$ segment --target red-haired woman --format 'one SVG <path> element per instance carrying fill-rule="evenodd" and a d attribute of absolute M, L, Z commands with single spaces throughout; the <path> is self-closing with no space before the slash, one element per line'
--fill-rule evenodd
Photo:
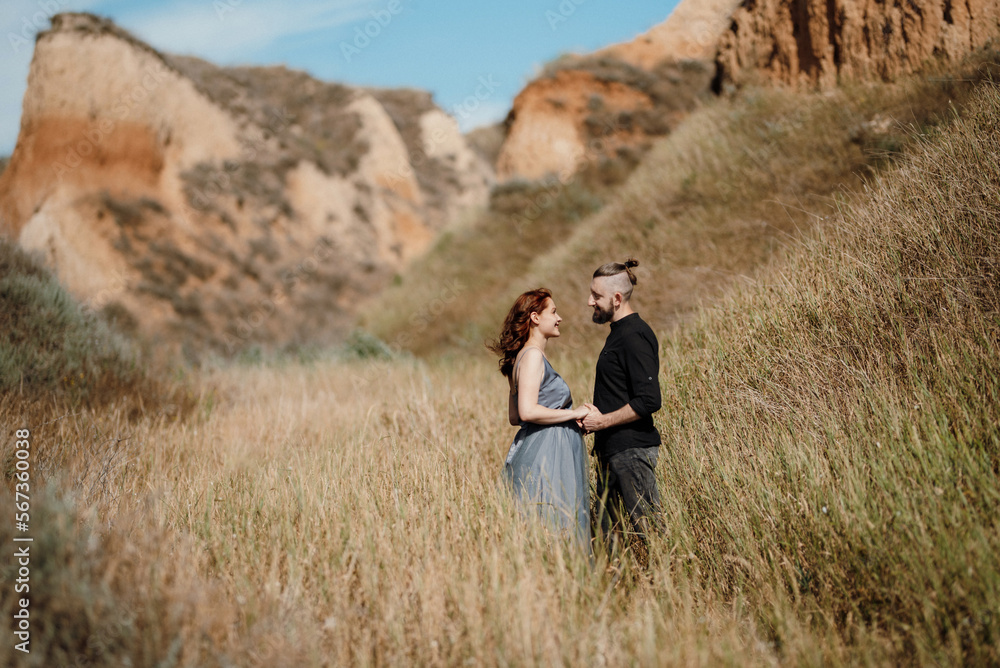
<path fill-rule="evenodd" d="M 535 507 L 551 525 L 567 532 L 589 549 L 590 533 L 589 509 L 590 505 L 587 459 L 578 422 L 590 412 L 588 407 L 572 408 L 572 398 L 568 385 L 550 365 L 545 355 L 547 340 L 560 336 L 559 327 L 561 320 L 550 292 L 543 288 L 521 294 L 507 314 L 499 339 L 488 348 L 500 356 L 499 370 L 508 379 L 510 390 L 508 407 L 510 424 L 520 426 L 507 455 L 504 473 L 517 499 L 527 507 Z"/>

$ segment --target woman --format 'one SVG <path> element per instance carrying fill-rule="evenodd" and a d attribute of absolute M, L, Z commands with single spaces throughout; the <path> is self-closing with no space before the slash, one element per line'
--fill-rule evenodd
<path fill-rule="evenodd" d="M 538 289 L 521 294 L 509 311 L 499 339 L 488 348 L 499 355 L 499 371 L 508 379 L 510 391 L 508 406 L 510 424 L 521 426 L 514 439 L 506 459 L 504 474 L 517 499 L 526 507 L 536 507 L 549 524 L 566 531 L 588 549 L 590 540 L 589 489 L 586 455 L 578 422 L 590 413 L 587 407 L 572 409 L 572 397 L 567 384 L 553 369 L 545 356 L 547 340 L 560 337 L 559 326 L 561 319 L 548 289 Z"/>

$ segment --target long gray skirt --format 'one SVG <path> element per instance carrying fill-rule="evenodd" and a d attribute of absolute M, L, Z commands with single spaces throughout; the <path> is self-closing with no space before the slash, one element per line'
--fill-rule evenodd
<path fill-rule="evenodd" d="M 555 425 L 524 424 L 515 436 L 504 465 L 504 476 L 520 505 L 527 510 L 537 512 L 550 527 L 572 537 L 588 550 L 590 545 L 590 494 L 587 458 L 581 434 L 573 422 Z"/>

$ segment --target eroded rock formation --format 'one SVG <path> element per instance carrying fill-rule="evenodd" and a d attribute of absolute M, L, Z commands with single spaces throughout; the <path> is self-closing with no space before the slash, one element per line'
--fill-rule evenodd
<path fill-rule="evenodd" d="M 497 162 L 497 180 L 538 179 L 553 175 L 563 179 L 585 166 L 643 146 L 653 137 L 666 133 L 696 104 L 699 97 L 707 92 L 714 73 L 715 46 L 730 24 L 729 17 L 739 0 L 683 0 L 666 21 L 628 43 L 614 45 L 590 55 L 566 58 L 552 65 L 517 96 L 508 118 L 506 139 Z"/>
<path fill-rule="evenodd" d="M 745 0 L 733 15 L 731 24 L 720 43 L 717 60 L 720 81 L 739 84 L 749 81 L 772 81 L 788 84 L 817 83 L 822 86 L 835 85 L 840 78 L 888 79 L 918 70 L 933 58 L 958 59 L 996 39 L 1000 25 L 1000 2 L 995 0 L 755 0 Z"/>
<path fill-rule="evenodd" d="M 341 334 L 359 297 L 376 290 L 406 260 L 423 250 L 435 233 L 461 208 L 485 203 L 492 178 L 491 168 L 466 144 L 455 123 L 419 91 L 366 90 L 326 83 L 284 68 L 219 68 L 203 61 L 160 54 L 107 21 L 84 13 L 54 16 L 52 29 L 39 35 L 30 72 L 18 142 L 7 169 L 0 176 L 0 230 L 45 257 L 67 287 L 90 306 L 107 311 L 153 339 L 232 352 L 254 342 L 273 344 L 328 342 Z"/>
<path fill-rule="evenodd" d="M 1000 32 L 1000 0 L 683 0 L 666 21 L 628 43 L 612 46 L 587 56 L 567 57 L 553 64 L 517 96 L 507 122 L 507 136 L 497 162 L 498 180 L 564 178 L 592 162 L 613 158 L 619 152 L 638 148 L 676 125 L 710 87 L 716 92 L 748 83 L 833 86 L 841 79 L 887 79 L 922 69 L 932 58 L 957 60 L 995 40 Z"/>

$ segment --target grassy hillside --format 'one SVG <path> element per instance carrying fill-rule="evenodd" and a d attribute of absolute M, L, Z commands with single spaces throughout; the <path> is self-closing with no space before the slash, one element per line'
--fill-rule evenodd
<path fill-rule="evenodd" d="M 997 663 L 1000 591 L 1000 541 L 996 530 L 1000 496 L 1000 283 L 997 272 L 1000 243 L 1000 90 L 988 85 L 976 95 L 967 113 L 945 131 L 928 133 L 897 172 L 866 190 L 864 202 L 845 209 L 812 241 L 665 343 L 664 432 L 674 441 L 661 468 L 671 492 L 672 546 L 692 556 L 692 567 L 719 591 L 742 599 L 751 590 L 779 648 L 794 640 L 798 630 L 783 618 L 788 613 L 835 632 L 847 643 L 876 638 L 892 662 L 907 657 L 919 663 Z"/>
<path fill-rule="evenodd" d="M 712 307 L 695 307 L 667 333 L 661 321 L 663 410 L 655 417 L 665 440 L 658 469 L 668 532 L 654 543 L 647 573 L 597 554 L 593 564 L 517 513 L 499 485 L 498 471 L 513 430 L 505 423 L 505 385 L 487 357 L 230 366 L 202 372 L 204 386 L 217 388 L 186 421 L 126 420 L 120 407 L 27 425 L 47 464 L 33 482 L 32 509 L 38 557 L 31 612 L 38 644 L 27 658 L 0 644 L 0 664 L 13 665 L 313 666 L 350 664 L 473 665 L 996 665 L 1000 629 L 1000 285 L 1000 89 L 984 84 L 945 123 L 910 138 L 891 170 L 849 201 L 827 208 L 827 219 L 804 235 L 771 237 L 776 250 L 753 262 L 753 280 L 718 282 Z M 734 130 L 701 120 L 672 169 L 731 169 L 714 145 L 733 146 Z M 656 224 L 647 233 L 677 258 L 717 258 L 751 242 L 705 218 L 705 234 L 670 247 Z M 424 313 L 446 319 L 457 305 L 484 319 L 487 307 L 448 294 L 473 289 L 437 276 L 430 258 L 416 295 L 438 295 Z M 762 107 L 793 129 L 794 97 L 757 92 L 742 112 L 734 101 L 702 118 L 761 118 Z M 576 237 L 546 260 L 512 255 L 532 283 L 553 276 L 582 252 Z M 776 166 L 726 181 L 696 179 L 697 211 L 709 216 L 711 194 L 757 187 Z M 585 397 L 590 358 L 561 340 L 564 358 L 558 366 L 579 399 Z M 639 173 L 628 191 L 677 202 L 685 186 Z M 816 168 L 787 166 L 779 183 L 813 177 L 824 162 L 816 156 Z M 456 234 L 450 242 L 486 254 L 491 237 L 477 244 Z M 0 614 L 13 614 L 14 591 L 0 588 Z M 482 287 L 502 281 L 502 273 L 483 264 Z M 643 300 L 667 299 L 647 275 Z M 410 322 L 414 336 L 432 336 L 430 320 Z M 806 98 L 805 120 L 823 108 L 819 98 Z M 612 234 L 604 250 L 616 255 L 624 242 Z M 0 541 L 11 541 L 13 526 L 0 522 Z M 9 559 L 0 564 L 6 582 L 14 577 Z M 13 424 L 18 413 L 5 409 L 0 421 Z M 747 261 L 734 258 L 731 271 L 746 271 Z M 770 165 L 790 152 L 773 148 Z M 2 503 L 13 504 L 9 477 Z"/>
<path fill-rule="evenodd" d="M 115 328 L 113 314 L 99 312 L 79 302 L 63 288 L 49 270 L 10 241 L 0 237 L 0 406 L 9 407 L 38 403 L 49 407 L 41 410 L 97 406 L 111 402 L 124 402 L 137 411 L 178 410 L 180 406 L 170 403 L 181 398 L 175 387 L 171 389 L 148 370 L 149 355 L 144 355 Z"/>
<path fill-rule="evenodd" d="M 600 343 L 601 331 L 591 326 L 586 305 L 588 280 L 595 266 L 633 254 L 641 260 L 637 297 L 639 310 L 659 329 L 685 319 L 703 300 L 715 298 L 735 282 L 750 280 L 775 251 L 835 214 L 838 203 L 860 187 L 862 179 L 892 166 L 900 151 L 922 133 L 953 116 L 999 57 L 986 51 L 953 69 L 930 72 L 892 84 L 852 84 L 836 90 L 813 93 L 780 89 L 753 89 L 705 105 L 651 151 L 623 186 L 614 188 L 616 166 L 595 160 L 582 175 L 566 183 L 538 184 L 512 183 L 499 188 L 490 211 L 443 236 L 433 252 L 410 268 L 366 311 L 361 324 L 390 344 L 422 354 L 480 353 L 482 341 L 492 336 L 517 294 L 542 284 L 552 289 L 565 317 L 563 345 L 590 351 Z"/>

